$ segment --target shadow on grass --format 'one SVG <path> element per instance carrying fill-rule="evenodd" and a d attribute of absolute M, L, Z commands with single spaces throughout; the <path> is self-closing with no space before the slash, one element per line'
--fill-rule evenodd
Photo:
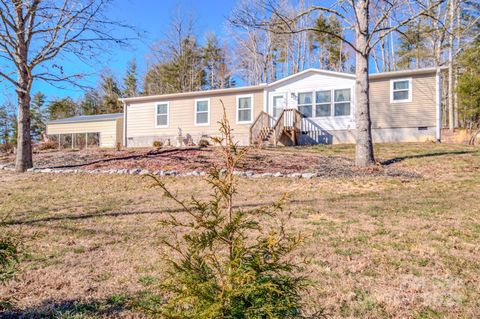
<path fill-rule="evenodd" d="M 176 209 L 162 209 L 146 211 L 131 211 L 119 212 L 93 213 L 77 215 L 65 215 L 48 217 L 26 220 L 10 220 L 5 222 L 5 225 L 30 225 L 38 223 L 47 222 L 51 222 L 68 220 L 72 221 L 77 220 L 82 220 L 101 217 L 110 217 L 133 216 L 137 216 L 151 214 L 157 214 L 180 213 L 184 211 L 183 209 L 180 208 Z M 246 209 L 251 208 L 255 208 L 268 205 L 273 205 L 272 201 L 267 203 L 260 203 L 237 205 L 233 208 L 242 208 Z M 292 200 L 288 202 L 291 204 L 304 204 L 316 202 L 313 200 Z"/>
<path fill-rule="evenodd" d="M 33 307 L 24 309 L 17 309 L 13 307 L 5 309 L 0 308 L 0 318 L 5 319 L 42 319 L 46 318 L 59 319 L 82 319 L 105 318 L 142 318 L 146 315 L 159 316 L 165 299 L 159 294 L 148 289 L 146 289 L 132 295 L 118 294 L 113 295 L 105 300 L 93 300 L 89 301 L 81 300 L 67 300 L 61 301 L 47 300 Z"/>
<path fill-rule="evenodd" d="M 413 155 L 400 156 L 390 159 L 381 162 L 382 165 L 387 166 L 396 163 L 401 162 L 408 159 L 427 158 L 432 157 L 448 155 L 457 155 L 472 154 L 477 152 L 475 151 L 446 151 L 444 152 L 437 152 L 421 154 Z"/>
<path fill-rule="evenodd" d="M 185 148 L 178 148 L 155 150 L 151 150 L 144 154 L 138 154 L 119 157 L 114 157 L 105 159 L 101 159 L 83 163 L 77 163 L 65 165 L 56 165 L 44 167 L 38 167 L 41 168 L 47 168 L 56 169 L 71 168 L 82 167 L 101 163 L 105 163 L 115 161 L 120 161 L 133 160 L 145 158 L 148 158 L 165 155 L 170 155 L 183 152 L 184 151 L 188 151 L 197 150 L 195 151 L 203 150 L 199 147 L 187 147 Z"/>
<path fill-rule="evenodd" d="M 130 309 L 127 301 L 127 297 L 120 295 L 116 295 L 101 301 L 95 300 L 91 301 L 69 300 L 62 301 L 46 300 L 41 304 L 34 307 L 23 309 L 17 309 L 13 308 L 0 311 L 0 317 L 6 319 L 29 318 L 27 319 L 60 318 L 65 319 L 69 318 L 76 319 L 106 317 L 117 318 L 122 313 Z"/>

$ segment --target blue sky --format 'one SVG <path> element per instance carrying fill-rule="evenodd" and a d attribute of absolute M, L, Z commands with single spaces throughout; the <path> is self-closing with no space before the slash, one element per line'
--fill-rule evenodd
<path fill-rule="evenodd" d="M 161 37 L 168 27 L 172 15 L 179 11 L 187 15 L 192 14 L 195 19 L 196 32 L 201 36 L 210 31 L 214 31 L 218 36 L 223 36 L 225 29 L 225 21 L 233 8 L 236 4 L 236 0 L 198 0 L 194 1 L 182 0 L 117 0 L 115 6 L 109 10 L 114 18 L 125 22 L 146 32 L 146 36 L 133 44 L 131 48 L 117 48 L 106 58 L 102 59 L 104 63 L 93 68 L 83 65 L 76 60 L 68 61 L 63 61 L 66 70 L 79 70 L 90 73 L 100 71 L 108 67 L 120 80 L 123 75 L 128 61 L 135 57 L 141 72 L 145 67 L 145 57 L 149 50 L 149 46 Z M 75 99 L 84 93 L 77 89 L 59 89 L 44 83 L 39 82 L 34 85 L 32 92 L 41 91 L 46 94 L 49 100 L 56 97 L 70 96 Z M 14 91 L 10 88 L 0 87 L 0 103 L 8 99 L 14 102 L 15 98 Z M 87 82 L 91 85 L 96 83 L 97 78 L 93 77 Z"/>

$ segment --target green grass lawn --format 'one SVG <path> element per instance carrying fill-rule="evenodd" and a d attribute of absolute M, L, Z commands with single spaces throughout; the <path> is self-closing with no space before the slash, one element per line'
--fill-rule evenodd
<path fill-rule="evenodd" d="M 376 145 L 377 160 L 393 167 L 418 173 L 421 178 L 386 177 L 326 178 L 310 180 L 269 178 L 239 180 L 237 205 L 247 207 L 268 204 L 284 193 L 291 194 L 286 210 L 294 213 L 288 228 L 306 235 L 306 243 L 298 252 L 298 257 L 307 260 L 304 271 L 314 283 L 304 298 L 309 305 L 321 305 L 329 317 L 480 318 L 480 152 L 478 148 L 456 145 L 438 145 L 430 143 Z M 161 301 L 157 288 L 165 274 L 161 256 L 165 251 L 160 240 L 172 234 L 159 224 L 169 212 L 182 213 L 173 203 L 163 198 L 150 180 L 137 176 L 70 174 L 25 174 L 21 175 L 0 171 L 0 211 L 3 216 L 8 215 L 9 228 L 23 236 L 24 242 L 22 260 L 17 278 L 0 289 L 0 301 L 11 306 L 10 317 L 103 318 L 149 317 Z M 166 183 L 182 197 L 193 195 L 206 198 L 210 189 L 201 178 L 168 178 Z M 353 157 L 354 148 L 351 144 L 281 149 L 293 152 L 319 152 L 326 155 Z"/>

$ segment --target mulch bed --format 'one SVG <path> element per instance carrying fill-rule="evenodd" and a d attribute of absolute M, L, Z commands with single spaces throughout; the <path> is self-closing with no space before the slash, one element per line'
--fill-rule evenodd
<path fill-rule="evenodd" d="M 95 149 L 75 151 L 68 150 L 34 153 L 35 168 L 80 168 L 88 170 L 100 169 L 104 170 L 113 169 L 145 169 L 150 171 L 163 170 L 174 170 L 178 172 L 207 171 L 215 166 L 222 167 L 222 157 L 215 147 L 199 148 L 169 148 L 157 150 L 145 149 L 124 150 L 120 151 Z M 332 177 L 379 176 L 390 176 L 419 177 L 416 173 L 400 170 L 390 166 L 379 165 L 365 169 L 356 168 L 352 159 L 339 156 L 325 156 L 318 153 L 297 151 L 283 151 L 279 149 L 252 149 L 236 169 L 240 171 L 250 171 L 256 174 L 280 172 L 284 174 L 312 172 L 319 176 Z M 2 163 L 9 162 L 13 166 L 13 156 L 4 159 Z"/>

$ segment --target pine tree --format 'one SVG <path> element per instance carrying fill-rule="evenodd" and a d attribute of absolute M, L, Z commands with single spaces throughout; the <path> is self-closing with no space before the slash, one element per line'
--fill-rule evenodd
<path fill-rule="evenodd" d="M 92 89 L 84 94 L 83 98 L 80 103 L 80 106 L 81 114 L 86 115 L 92 115 L 101 114 L 103 105 L 102 104 L 102 98 L 98 90 Z"/>
<path fill-rule="evenodd" d="M 8 114 L 5 109 L 0 109 L 0 144 L 4 144 L 8 143 L 9 135 L 10 129 L 9 131 L 8 120 Z"/>
<path fill-rule="evenodd" d="M 300 274 L 301 264 L 293 257 L 293 253 L 302 243 L 303 239 L 301 235 L 292 233 L 284 227 L 289 215 L 282 212 L 285 197 L 271 205 L 252 209 L 235 208 L 235 203 L 238 186 L 234 171 L 240 161 L 246 156 L 248 149 L 239 147 L 233 140 L 232 132 L 224 111 L 223 119 L 219 122 L 221 136 L 212 140 L 218 145 L 219 157 L 223 159 L 223 168 L 213 168 L 206 180 L 212 188 L 211 195 L 207 200 L 200 200 L 193 196 L 188 200 L 179 199 L 157 176 L 152 176 L 167 198 L 179 205 L 186 216 L 179 218 L 178 214 L 172 214 L 162 223 L 175 234 L 163 241 L 168 251 L 166 255 L 168 277 L 162 284 L 165 295 L 164 302 L 159 305 L 159 317 L 166 318 L 204 319 L 219 318 L 306 318 L 302 312 L 303 304 L 301 293 L 308 285 L 305 277 Z M 322 312 L 310 316 L 314 318 L 321 318 Z"/>
<path fill-rule="evenodd" d="M 344 71 L 346 61 L 348 60 L 348 55 L 343 49 L 343 44 L 341 39 L 332 36 L 324 32 L 312 31 L 311 34 L 311 51 L 317 52 L 320 68 L 335 71 Z M 315 30 L 327 30 L 332 33 L 340 35 L 344 31 L 340 22 L 335 16 L 326 17 L 321 15 L 315 20 Z"/>
<path fill-rule="evenodd" d="M 164 94 L 168 93 L 167 87 L 167 83 L 162 79 L 164 69 L 166 64 L 158 63 L 153 65 L 149 68 L 144 76 L 143 80 L 144 84 L 144 89 L 142 93 L 144 95 L 149 95 Z"/>
<path fill-rule="evenodd" d="M 5 220 L 0 220 L 0 284 L 2 284 L 9 280 L 13 278 L 17 269 L 17 265 L 20 259 L 20 242 L 18 236 L 8 229 L 4 224 Z M 4 216 L 0 216 L 0 218 L 4 218 Z"/>
<path fill-rule="evenodd" d="M 46 115 L 46 111 L 45 107 L 46 97 L 43 93 L 39 92 L 34 94 L 31 104 L 30 116 L 31 118 L 31 127 L 30 125 L 31 133 L 31 137 L 33 141 L 37 141 L 41 140 L 42 136 L 46 129 L 46 123 L 45 125 Z"/>
<path fill-rule="evenodd" d="M 470 47 L 464 50 L 464 51 L 459 58 L 460 66 L 460 70 L 458 80 L 457 90 L 459 102 L 459 114 L 464 126 L 468 128 L 472 131 L 472 143 L 475 141 L 475 135 L 479 133 L 473 133 L 473 131 L 480 130 L 480 41 L 478 41 Z"/>
<path fill-rule="evenodd" d="M 202 53 L 195 37 L 189 37 L 183 41 L 181 54 L 174 59 L 173 63 L 168 69 L 172 71 L 167 76 L 174 77 L 179 77 L 180 81 L 180 88 L 181 92 L 197 91 L 202 89 L 203 86 L 206 82 L 205 78 L 206 74 L 202 64 Z"/>
<path fill-rule="evenodd" d="M 17 143 L 18 137 L 18 118 L 17 114 L 13 114 L 10 116 L 11 128 L 10 143 L 14 145 L 18 144 Z"/>
<path fill-rule="evenodd" d="M 426 36 L 427 32 L 427 28 L 423 23 L 423 21 L 419 19 L 413 23 L 408 24 L 402 33 L 399 42 L 399 48 L 397 51 L 398 56 L 397 65 L 398 69 L 405 69 L 420 68 L 429 59 L 433 60 L 433 51 L 427 49 L 426 45 L 427 41 Z"/>
<path fill-rule="evenodd" d="M 11 102 L 7 101 L 0 106 L 0 144 L 10 144 L 14 145 L 16 142 L 16 137 L 17 119 L 15 110 L 15 106 Z"/>
<path fill-rule="evenodd" d="M 124 85 L 123 96 L 126 97 L 133 97 L 138 96 L 138 87 L 137 68 L 137 64 L 135 59 L 132 59 L 128 64 L 127 70 L 124 79 Z"/>
<path fill-rule="evenodd" d="M 49 120 L 53 120 L 71 117 L 75 116 L 79 114 L 79 108 L 77 104 L 69 97 L 65 98 L 57 99 L 50 102 L 48 106 L 48 110 Z"/>
<path fill-rule="evenodd" d="M 8 144 L 10 141 L 10 139 L 12 128 L 11 116 L 8 110 L 8 102 L 1 105 L 0 110 L 0 144 Z"/>
<path fill-rule="evenodd" d="M 180 46 L 169 53 L 172 57 L 168 60 L 155 64 L 148 70 L 144 80 L 144 85 L 145 93 L 149 95 L 154 94 L 162 94 L 197 91 L 202 89 L 206 83 L 206 73 L 203 66 L 202 59 L 202 49 L 198 44 L 195 36 L 188 36 L 182 40 Z"/>
<path fill-rule="evenodd" d="M 119 113 L 123 112 L 123 106 L 119 99 L 121 96 L 121 91 L 116 81 L 112 75 L 108 74 L 104 74 L 101 78 L 102 84 L 101 82 L 101 87 L 103 92 L 102 111 L 101 113 Z"/>
<path fill-rule="evenodd" d="M 214 33 L 210 33 L 207 37 L 207 41 L 203 49 L 203 61 L 205 65 L 206 71 L 206 87 L 209 89 L 215 89 L 226 88 L 231 86 L 231 79 L 230 72 L 228 66 L 226 62 L 226 54 L 225 49 L 221 47 L 217 38 Z"/>

